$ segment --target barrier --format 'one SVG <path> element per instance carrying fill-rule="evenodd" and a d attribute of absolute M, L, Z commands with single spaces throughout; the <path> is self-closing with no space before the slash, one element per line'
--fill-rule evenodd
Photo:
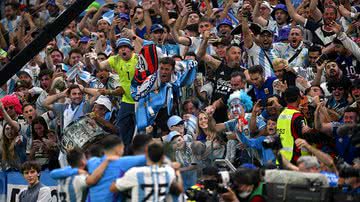
<path fill-rule="evenodd" d="M 23 189 L 27 188 L 27 183 L 21 173 L 17 172 L 0 172 L 0 201 L 13 202 L 18 202 L 19 200 L 19 195 Z M 42 171 L 40 174 L 40 181 L 51 189 L 52 202 L 57 202 L 58 200 L 57 189 L 57 182 L 53 179 L 50 176 L 49 171 Z"/>

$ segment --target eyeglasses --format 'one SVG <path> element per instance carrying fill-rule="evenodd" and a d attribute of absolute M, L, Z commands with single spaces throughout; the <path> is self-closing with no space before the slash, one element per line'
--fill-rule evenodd
<path fill-rule="evenodd" d="M 14 108 L 14 106 L 6 106 L 8 107 L 4 107 L 6 111 L 9 110 L 13 110 Z"/>

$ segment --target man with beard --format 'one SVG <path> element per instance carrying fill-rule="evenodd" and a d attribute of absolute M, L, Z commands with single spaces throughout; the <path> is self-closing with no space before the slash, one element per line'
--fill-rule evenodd
<path fill-rule="evenodd" d="M 307 57 L 308 59 L 308 49 L 304 46 L 303 39 L 303 30 L 299 27 L 292 27 L 289 34 L 288 39 L 289 43 L 284 43 L 280 42 L 274 44 L 274 49 L 278 58 L 282 58 L 286 60 L 287 60 L 289 68 L 298 67 L 306 67 L 308 64 Z"/>
<path fill-rule="evenodd" d="M 119 133 L 122 137 L 123 141 L 126 146 L 130 145 L 133 135 L 135 127 L 135 102 L 131 96 L 130 91 L 131 82 L 134 76 L 136 67 L 138 60 L 133 47 L 130 40 L 126 38 L 120 38 L 116 43 L 116 51 L 117 55 L 112 56 L 105 60 L 100 63 L 95 59 L 94 63 L 97 69 L 97 70 L 108 69 L 109 71 L 114 70 L 116 71 L 119 77 L 119 81 L 120 87 L 116 88 L 116 90 L 107 92 L 99 92 L 105 94 L 118 95 L 122 95 L 122 98 L 120 106 L 120 110 L 118 111 L 117 122 L 116 124 L 119 129 Z"/>
<path fill-rule="evenodd" d="M 266 28 L 261 28 L 259 36 L 259 45 L 255 42 L 253 34 L 249 28 L 247 15 L 243 15 L 242 22 L 243 20 L 242 27 L 242 32 L 244 36 L 244 46 L 247 50 L 248 56 L 248 68 L 256 65 L 260 65 L 264 68 L 265 76 L 266 78 L 274 75 L 273 71 L 272 62 L 277 56 L 275 51 L 272 47 L 273 36 L 273 32 Z"/>
<path fill-rule="evenodd" d="M 317 71 L 317 67 L 316 62 L 321 55 L 322 51 L 320 46 L 314 45 L 309 47 L 307 57 L 305 60 L 308 61 L 308 66 L 298 66 L 293 68 L 297 73 L 300 76 L 306 79 L 305 80 L 312 83 L 315 78 Z M 325 77 L 324 76 L 323 71 L 320 72 L 322 73 L 321 75 L 320 82 L 324 82 L 325 81 Z"/>
<path fill-rule="evenodd" d="M 134 9 L 134 15 L 133 19 L 135 24 L 135 34 L 140 37 L 140 38 L 145 39 L 146 34 L 148 34 L 150 33 L 150 29 L 152 24 L 149 12 L 149 8 L 145 6 L 145 9 L 144 7 L 144 3 L 143 6 L 136 6 Z M 146 3 L 145 3 L 146 6 L 148 4 Z"/>
<path fill-rule="evenodd" d="M 17 12 L 17 7 L 20 5 L 13 3 L 8 3 L 6 4 L 5 5 L 5 18 L 4 18 L 0 21 L 3 26 L 7 32 L 11 32 L 9 33 L 15 32 L 15 31 L 17 27 L 20 23 L 21 17 L 16 14 Z"/>
<path fill-rule="evenodd" d="M 323 73 L 323 69 L 325 66 L 325 73 L 326 81 L 333 80 L 335 81 L 348 80 L 345 76 L 344 78 L 343 72 L 339 67 L 335 60 L 333 59 L 332 59 L 325 62 L 321 65 L 317 65 L 317 71 L 316 76 L 313 82 L 313 85 L 320 85 L 323 90 L 324 88 L 325 94 L 325 96 L 330 96 L 331 94 L 325 89 L 327 89 L 326 82 L 320 83 L 321 78 Z"/>
<path fill-rule="evenodd" d="M 88 93 L 93 96 L 97 95 L 93 91 L 80 85 L 72 84 L 63 92 L 48 96 L 44 101 L 43 105 L 49 110 L 52 110 L 59 117 L 60 121 L 60 132 L 62 133 L 64 129 L 72 122 L 77 120 L 83 116 L 87 113 L 91 111 L 91 106 L 90 101 L 86 100 L 83 95 L 84 93 Z M 54 103 L 65 97 L 69 97 L 71 102 L 66 104 L 64 103 Z"/>
<path fill-rule="evenodd" d="M 215 71 L 215 82 L 214 89 L 212 97 L 212 105 L 208 106 L 207 111 L 211 114 L 215 112 L 214 117 L 218 123 L 227 121 L 226 106 L 227 100 L 232 91 L 231 84 L 230 82 L 232 73 L 238 71 L 243 71 L 240 65 L 241 57 L 241 48 L 236 45 L 231 45 L 227 48 L 226 53 L 225 60 L 223 61 L 218 60 L 211 56 L 205 53 L 205 52 L 210 35 L 210 31 L 204 31 L 204 38 L 202 43 L 198 50 L 197 56 L 206 62 L 211 69 Z"/>
<path fill-rule="evenodd" d="M 332 26 L 334 26 L 337 15 L 337 8 L 333 6 L 327 6 L 324 8 L 324 12 L 323 19 L 324 23 L 318 23 L 311 20 L 307 19 L 300 15 L 295 11 L 295 9 L 290 0 L 285 0 L 288 10 L 289 14 L 293 20 L 305 28 L 311 31 L 313 35 L 313 40 L 314 44 L 318 44 L 325 47 L 331 44 L 331 43 L 336 37 L 336 33 L 333 32 Z"/>

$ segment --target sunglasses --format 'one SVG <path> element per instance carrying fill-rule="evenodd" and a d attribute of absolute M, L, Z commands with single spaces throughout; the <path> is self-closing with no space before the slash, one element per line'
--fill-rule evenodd
<path fill-rule="evenodd" d="M 181 121 L 175 125 L 172 126 L 176 126 L 176 127 L 184 125 L 184 121 Z"/>

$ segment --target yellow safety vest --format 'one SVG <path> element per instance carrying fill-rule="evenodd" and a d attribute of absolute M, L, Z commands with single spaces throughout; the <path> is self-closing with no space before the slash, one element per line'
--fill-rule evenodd
<path fill-rule="evenodd" d="M 299 111 L 292 109 L 285 108 L 281 113 L 278 118 L 277 123 L 277 131 L 280 136 L 281 144 L 282 144 L 282 148 L 279 152 L 289 161 L 291 161 L 293 157 L 293 152 L 295 141 L 294 137 L 292 135 L 291 128 L 291 124 L 292 118 L 295 113 L 300 113 Z M 309 153 L 306 149 L 302 149 L 301 151 L 301 155 L 309 155 Z"/>

